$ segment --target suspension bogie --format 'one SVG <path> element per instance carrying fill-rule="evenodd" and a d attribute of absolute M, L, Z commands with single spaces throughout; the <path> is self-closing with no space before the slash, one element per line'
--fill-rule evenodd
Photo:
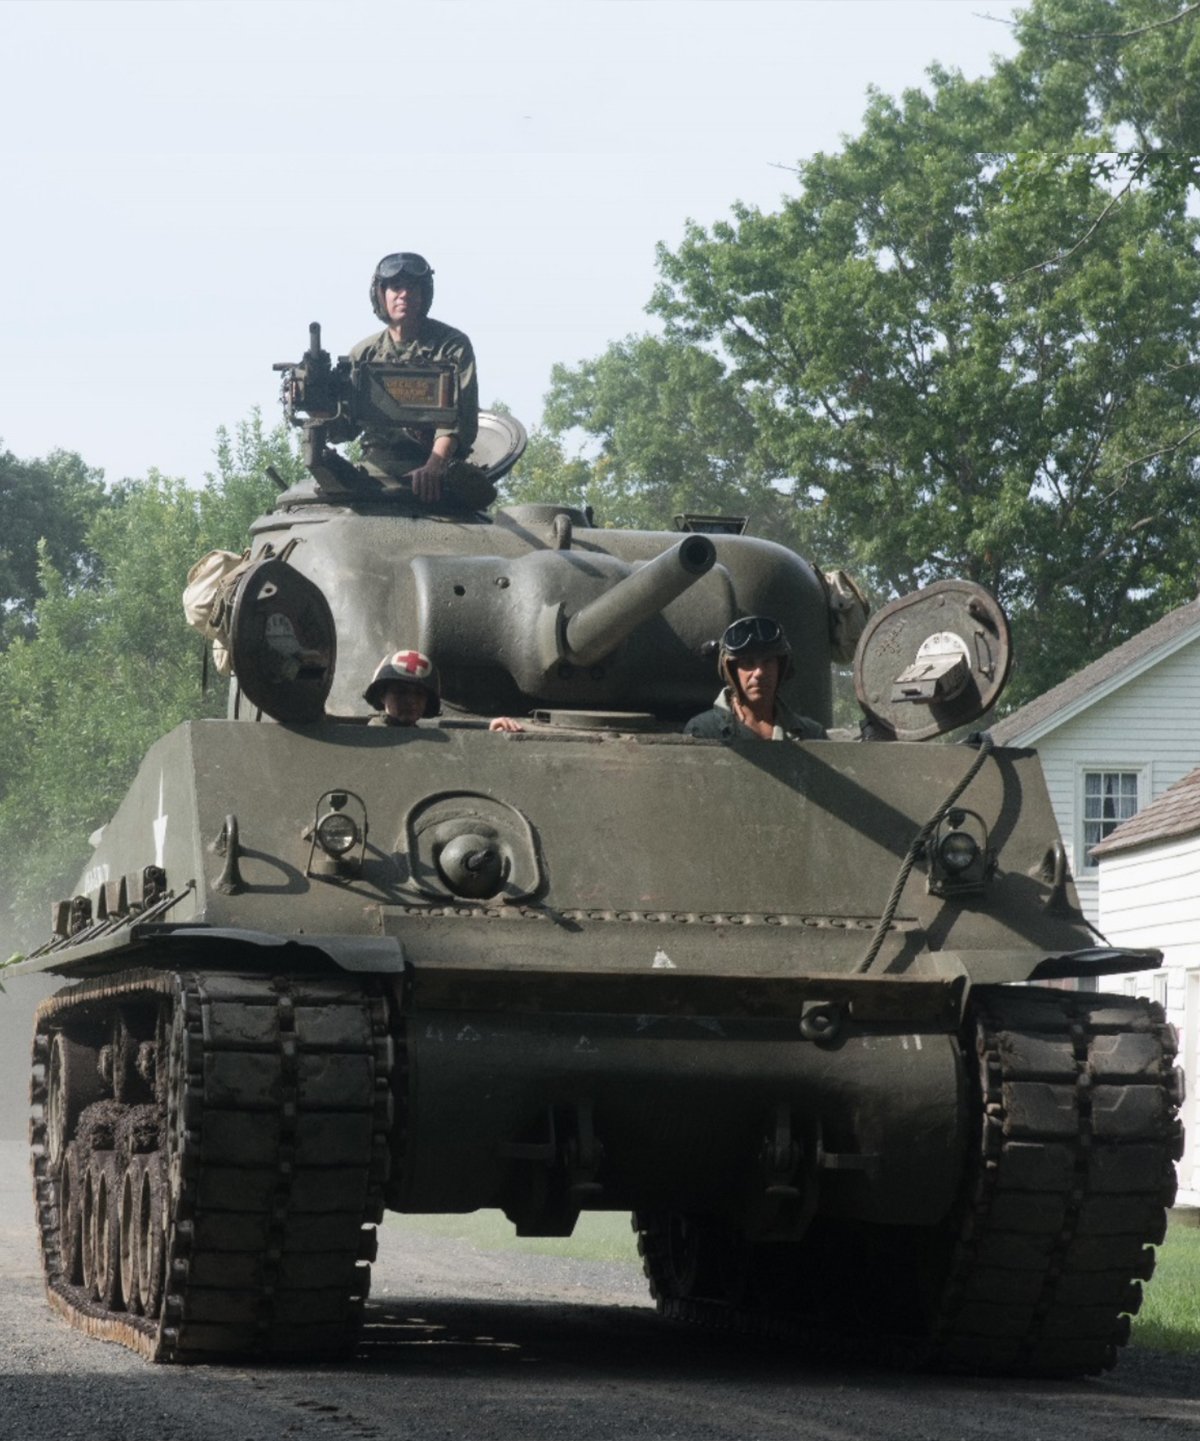
<path fill-rule="evenodd" d="M 33 1150 L 46 1284 L 54 1306 L 82 1330 L 126 1344 L 152 1360 L 255 1352 L 279 1355 L 325 1353 L 354 1345 L 369 1284 L 369 1265 L 389 1164 L 391 1050 L 383 1001 L 353 981 L 208 975 L 203 979 L 166 973 L 82 985 L 43 1004 L 35 1044 Z"/>

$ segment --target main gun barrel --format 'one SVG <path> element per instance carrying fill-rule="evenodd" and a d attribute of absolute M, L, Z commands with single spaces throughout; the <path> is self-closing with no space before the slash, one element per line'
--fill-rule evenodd
<path fill-rule="evenodd" d="M 591 665 L 605 657 L 640 624 L 658 613 L 711 569 L 717 557 L 713 541 L 701 534 L 691 534 L 669 550 L 646 563 L 567 619 L 562 632 L 563 659 L 580 666 Z"/>

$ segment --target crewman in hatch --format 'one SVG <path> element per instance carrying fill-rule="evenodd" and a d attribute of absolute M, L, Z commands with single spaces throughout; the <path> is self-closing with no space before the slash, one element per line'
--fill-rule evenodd
<path fill-rule="evenodd" d="M 379 714 L 371 718 L 370 724 L 403 727 L 414 727 L 421 719 L 438 717 L 441 710 L 440 681 L 437 670 L 428 656 L 418 650 L 402 648 L 387 656 L 379 664 L 362 698 Z"/>
<path fill-rule="evenodd" d="M 748 616 L 731 623 L 722 636 L 718 652 L 718 672 L 725 685 L 711 709 L 690 719 L 684 733 L 698 738 L 727 740 L 755 738 L 770 740 L 805 740 L 825 738 L 827 732 L 818 721 L 791 712 L 777 692 L 793 670 L 791 649 L 780 622 L 768 616 Z"/>
<path fill-rule="evenodd" d="M 454 425 L 365 431 L 362 436 L 365 463 L 392 477 L 407 476 L 416 499 L 428 502 L 440 501 L 453 462 L 465 460 L 477 438 L 479 409 L 477 368 L 470 339 L 462 332 L 429 316 L 434 292 L 433 270 L 421 254 L 398 251 L 381 258 L 371 279 L 370 296 L 372 308 L 386 328 L 360 341 L 350 352 L 351 365 L 420 363 L 451 364 L 458 376 L 458 414 Z"/>

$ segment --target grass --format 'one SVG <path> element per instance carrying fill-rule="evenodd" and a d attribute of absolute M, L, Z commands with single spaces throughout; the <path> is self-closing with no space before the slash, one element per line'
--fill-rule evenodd
<path fill-rule="evenodd" d="M 1169 1352 L 1193 1352 L 1200 1348 L 1200 1213 L 1193 1211 L 1172 1212 L 1165 1242 L 1158 1248 L 1156 1271 L 1152 1279 L 1145 1287 L 1145 1300 L 1135 1321 L 1131 1339 L 1131 1345 Z"/>
<path fill-rule="evenodd" d="M 461 1241 L 481 1251 L 501 1251 L 560 1256 L 581 1260 L 626 1262 L 640 1267 L 635 1234 L 632 1230 L 628 1213 L 585 1213 L 580 1216 L 573 1235 L 565 1238 L 517 1237 L 511 1223 L 499 1210 L 485 1210 L 463 1215 L 420 1215 L 388 1216 L 388 1223 L 427 1234 Z"/>

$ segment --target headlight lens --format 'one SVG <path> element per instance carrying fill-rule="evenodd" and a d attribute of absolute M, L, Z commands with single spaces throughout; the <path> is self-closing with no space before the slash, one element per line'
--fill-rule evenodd
<path fill-rule="evenodd" d="M 939 846 L 938 854 L 940 862 L 946 871 L 952 874 L 959 874 L 971 867 L 979 857 L 979 847 L 974 838 L 965 831 L 953 831 L 944 837 Z"/>
<path fill-rule="evenodd" d="M 352 817 L 343 812 L 331 812 L 322 818 L 317 825 L 316 834 L 317 840 L 326 853 L 335 857 L 341 857 L 348 853 L 360 840 L 359 828 Z"/>

